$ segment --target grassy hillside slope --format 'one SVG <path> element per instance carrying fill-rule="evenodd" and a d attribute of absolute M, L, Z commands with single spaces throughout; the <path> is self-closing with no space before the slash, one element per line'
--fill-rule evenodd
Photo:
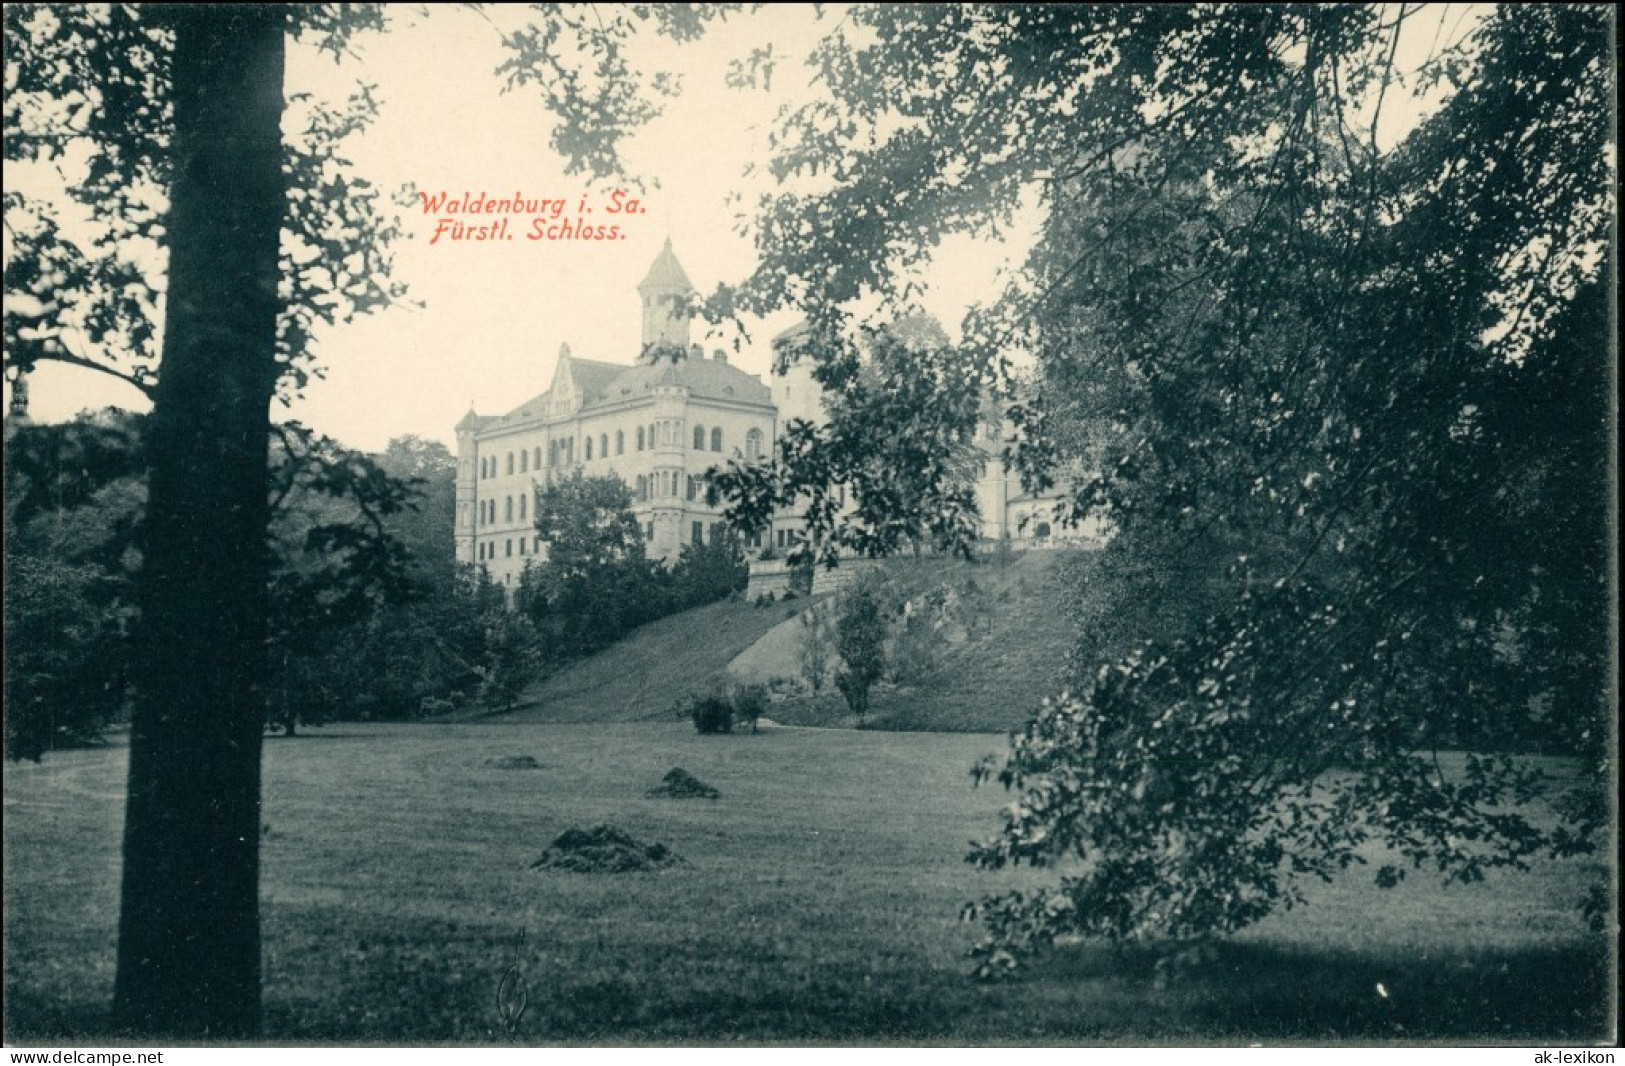
<path fill-rule="evenodd" d="M 891 561 L 885 568 L 894 579 L 914 587 L 976 584 L 986 613 L 984 624 L 964 640 L 941 644 L 933 670 L 907 684 L 883 684 L 875 690 L 865 728 L 903 731 L 1000 732 L 1021 726 L 1041 698 L 1058 692 L 1058 677 L 1073 643 L 1072 628 L 1060 606 L 1064 590 L 1090 558 L 1073 552 L 1040 551 L 1016 557 L 1006 565 L 938 559 Z M 742 602 L 724 602 L 677 614 L 642 627 L 621 642 L 529 688 L 517 710 L 499 717 L 503 721 L 534 723 L 642 722 L 671 715 L 685 698 L 727 684 L 729 663 L 754 646 L 751 676 L 797 678 L 796 642 L 782 632 L 757 645 L 771 630 L 799 614 L 809 601 L 799 600 L 759 606 Z M 783 724 L 846 727 L 858 725 L 831 686 L 820 692 L 776 696 L 767 716 Z"/>
<path fill-rule="evenodd" d="M 985 594 L 986 624 L 960 643 L 942 644 L 935 668 L 911 683 L 879 686 L 871 695 L 871 710 L 864 725 L 870 729 L 960 732 L 1000 732 L 1020 727 L 1043 697 L 1056 695 L 1067 656 L 1074 643 L 1073 626 L 1061 605 L 1067 587 L 1094 556 L 1068 551 L 1028 551 L 1006 566 L 933 560 L 923 564 L 901 561 L 891 564 L 896 576 L 923 584 L 974 582 Z M 857 724 L 839 695 L 828 689 L 818 695 L 792 697 L 770 707 L 768 717 L 785 724 L 850 727 Z"/>
<path fill-rule="evenodd" d="M 672 715 L 683 698 L 706 690 L 724 679 L 727 663 L 780 622 L 798 612 L 806 600 L 758 608 L 748 603 L 724 601 L 673 615 L 648 624 L 606 650 L 574 664 L 528 689 L 516 711 L 500 716 L 502 721 L 536 723 L 577 723 L 642 721 Z"/>

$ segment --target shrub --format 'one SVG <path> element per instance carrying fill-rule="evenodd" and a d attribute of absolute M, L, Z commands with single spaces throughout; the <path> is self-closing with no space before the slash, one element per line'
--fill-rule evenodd
<path fill-rule="evenodd" d="M 1002 532 L 992 548 L 992 561 L 996 567 L 1001 569 L 1008 568 L 1016 560 L 1011 539 L 1007 530 Z"/>
<path fill-rule="evenodd" d="M 725 697 L 712 694 L 695 698 L 690 702 L 689 713 L 697 732 L 704 734 L 731 733 L 733 725 L 733 704 Z"/>
<path fill-rule="evenodd" d="M 869 689 L 883 675 L 885 664 L 884 644 L 887 636 L 887 627 L 879 593 L 867 581 L 858 581 L 842 593 L 838 608 L 836 626 L 837 648 L 843 664 L 836 677 L 836 684 L 849 706 L 861 722 L 867 710 Z"/>
<path fill-rule="evenodd" d="M 734 718 L 743 723 L 748 722 L 752 733 L 758 732 L 758 722 L 769 701 L 768 689 L 765 685 L 754 683 L 736 685 L 732 695 L 732 710 Z"/>
<path fill-rule="evenodd" d="M 940 663 L 941 639 L 938 624 L 943 617 L 944 591 L 939 587 L 904 604 L 904 608 L 893 629 L 885 675 L 895 683 L 908 684 L 919 682 L 935 672 Z"/>
<path fill-rule="evenodd" d="M 814 694 L 819 693 L 827 677 L 831 661 L 835 656 L 834 636 L 824 611 L 815 608 L 802 615 L 802 628 L 797 650 L 798 663 L 801 677 L 805 680 Z"/>

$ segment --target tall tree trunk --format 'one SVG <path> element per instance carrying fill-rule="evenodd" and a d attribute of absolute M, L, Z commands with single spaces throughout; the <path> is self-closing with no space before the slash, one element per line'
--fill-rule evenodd
<path fill-rule="evenodd" d="M 150 1034 L 227 1038 L 253 1035 L 261 1021 L 258 864 L 267 595 L 267 441 L 278 296 L 278 244 L 285 199 L 280 163 L 285 8 L 269 5 L 155 8 L 175 31 L 173 172 L 168 222 L 169 268 L 162 359 L 149 439 L 150 478 L 142 585 L 142 615 L 127 808 L 114 1022 L 122 1028 Z"/>

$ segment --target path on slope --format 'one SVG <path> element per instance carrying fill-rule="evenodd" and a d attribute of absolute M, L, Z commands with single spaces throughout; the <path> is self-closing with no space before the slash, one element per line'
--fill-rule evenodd
<path fill-rule="evenodd" d="M 1078 581 L 1075 565 L 1090 555 L 1063 551 L 1032 551 L 1016 558 L 1010 565 L 968 564 L 945 559 L 892 561 L 897 575 L 919 582 L 974 580 L 985 590 L 990 624 L 972 640 L 943 649 L 939 666 L 930 677 L 906 686 L 881 685 L 874 692 L 868 728 L 911 731 L 1002 732 L 1020 726 L 1042 698 L 1058 692 L 1058 675 L 1075 638 L 1062 603 L 1066 588 Z M 762 638 L 817 600 L 796 599 L 758 607 L 746 602 L 723 602 L 677 614 L 646 625 L 614 645 L 529 688 L 515 711 L 480 720 L 521 723 L 605 723 L 647 721 L 675 716 L 684 699 L 728 685 L 730 661 L 755 645 L 750 674 L 797 676 L 796 643 L 779 636 L 757 645 Z M 858 723 L 832 687 L 819 694 L 775 700 L 767 715 L 780 724 L 850 728 Z"/>
<path fill-rule="evenodd" d="M 536 723 L 597 723 L 643 721 L 675 715 L 680 702 L 724 682 L 728 663 L 776 625 L 802 610 L 810 601 L 800 599 L 758 607 L 746 602 L 726 601 L 683 612 L 647 624 L 615 644 L 528 688 L 515 711 L 481 720 Z"/>

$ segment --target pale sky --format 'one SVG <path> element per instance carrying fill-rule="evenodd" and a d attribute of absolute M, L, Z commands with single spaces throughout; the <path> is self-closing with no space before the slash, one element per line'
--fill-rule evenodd
<path fill-rule="evenodd" d="M 578 356 L 630 364 L 640 347 L 638 284 L 666 237 L 700 291 L 747 276 L 755 260 L 750 240 L 736 232 L 737 194 L 750 204 L 767 179 L 742 177 L 746 164 L 766 159 L 766 133 L 778 107 L 805 99 L 811 75 L 801 58 L 840 18 L 829 10 L 818 20 L 809 5 L 786 5 L 731 17 L 693 45 L 654 42 L 637 53 L 645 68 L 681 74 L 683 93 L 665 104 L 665 113 L 624 146 L 628 167 L 661 185 L 642 196 L 648 213 L 623 220 L 628 239 L 616 242 L 428 242 L 436 222 L 419 207 L 402 211 L 406 238 L 397 248 L 395 276 L 409 286 L 409 300 L 423 303 L 368 315 L 318 336 L 318 362 L 327 370 L 291 412 L 276 409 L 273 418 L 296 417 L 354 447 L 380 451 L 392 437 L 409 433 L 453 444 L 452 427 L 471 406 L 482 414 L 504 413 L 547 387 L 561 342 Z M 393 5 L 389 31 L 356 39 L 357 58 L 336 66 L 331 59 L 297 47 L 290 51 L 286 90 L 339 101 L 359 78 L 374 84 L 382 108 L 373 129 L 348 144 L 356 173 L 391 191 L 410 184 L 423 192 L 578 199 L 587 191 L 583 179 L 566 177 L 547 144 L 552 121 L 532 88 L 505 95 L 494 71 L 504 56 L 496 23 L 512 23 L 516 12 L 494 5 L 486 13 Z M 925 303 L 953 336 L 968 305 L 997 295 L 1001 269 L 1024 259 L 1039 219 L 1028 211 L 1018 228 L 1026 232 L 1002 246 L 956 240 L 944 248 Z M 52 422 L 101 405 L 144 406 L 135 390 L 92 372 L 44 363 L 31 379 L 31 415 Z M 724 81 L 729 61 L 770 42 L 780 59 L 771 94 L 728 89 Z M 1418 62 L 1443 38 L 1459 37 L 1483 9 L 1445 7 L 1439 20 L 1421 19 L 1403 48 Z M 767 377 L 767 339 L 795 319 L 787 314 L 753 329 L 753 347 L 732 356 L 735 365 Z"/>
<path fill-rule="evenodd" d="M 791 4 L 713 24 L 702 41 L 682 46 L 658 38 L 639 50 L 646 67 L 681 74 L 682 95 L 664 102 L 664 113 L 623 147 L 629 169 L 660 185 L 640 195 L 647 213 L 622 220 L 628 236 L 619 242 L 497 241 L 429 244 L 437 219 L 418 208 L 402 211 L 406 239 L 397 247 L 395 277 L 408 284 L 410 305 L 375 313 L 320 334 L 316 345 L 327 379 L 313 383 L 292 411 L 274 409 L 273 418 L 297 418 L 352 446 L 379 451 L 393 437 L 409 433 L 453 444 L 453 426 L 471 406 L 482 414 L 502 413 L 547 388 L 561 342 L 581 357 L 631 364 L 640 347 L 640 307 L 636 287 L 667 237 L 700 292 L 746 277 L 756 261 L 751 241 L 737 232 L 735 193 L 749 203 L 765 185 L 742 177 L 747 164 L 766 158 L 766 131 L 779 106 L 805 98 L 810 72 L 801 63 L 813 43 L 839 20 L 828 11 L 818 20 L 811 7 Z M 431 193 L 567 198 L 572 206 L 588 191 L 582 177 L 567 178 L 547 143 L 552 120 L 531 88 L 504 95 L 495 70 L 504 57 L 496 23 L 512 23 L 511 10 L 396 9 L 389 31 L 356 39 L 358 57 L 335 66 L 331 58 L 295 46 L 287 66 L 287 91 L 340 101 L 359 79 L 375 84 L 382 108 L 373 128 L 348 143 L 356 173 L 391 191 L 409 184 Z M 31 379 L 31 416 L 54 422 L 102 405 L 144 408 L 144 397 L 111 378 L 58 364 L 42 364 Z M 952 274 L 937 279 L 928 304 L 952 331 L 969 303 L 994 296 L 997 271 L 1009 251 L 954 245 Z M 770 42 L 781 59 L 770 93 L 729 89 L 725 83 L 728 61 Z M 746 372 L 768 374 L 767 339 L 795 320 L 786 314 L 753 328 L 750 348 L 730 356 Z"/>

